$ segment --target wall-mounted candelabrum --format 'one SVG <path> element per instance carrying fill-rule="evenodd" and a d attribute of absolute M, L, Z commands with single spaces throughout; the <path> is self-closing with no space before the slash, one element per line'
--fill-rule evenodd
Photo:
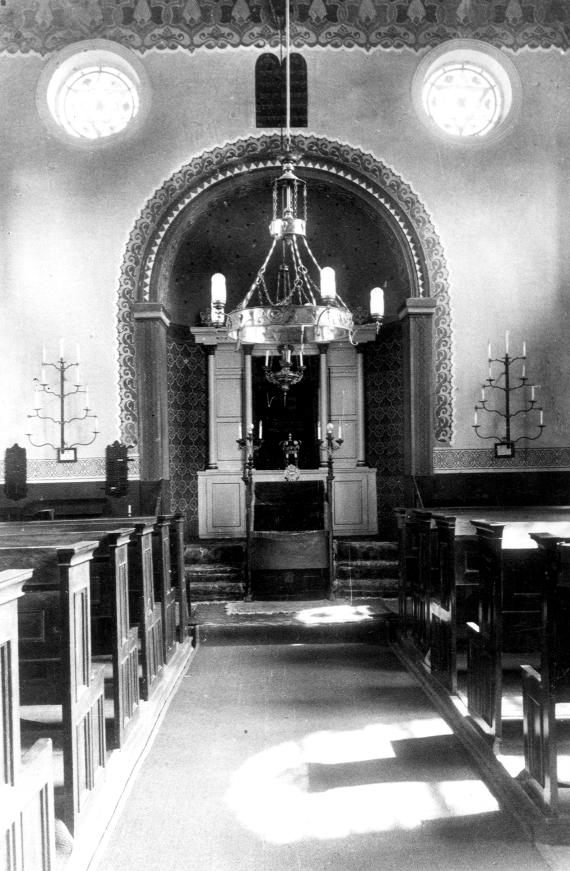
<path fill-rule="evenodd" d="M 321 427 L 319 422 L 317 426 L 317 442 L 320 448 L 324 446 L 327 456 L 328 477 L 332 480 L 333 476 L 333 459 L 334 453 L 340 449 L 344 441 L 342 437 L 342 427 L 339 422 L 338 435 L 335 439 L 334 432 L 334 426 L 332 422 L 327 423 L 325 439 L 321 439 Z"/>
<path fill-rule="evenodd" d="M 491 343 L 488 347 L 488 376 L 481 388 L 481 398 L 474 408 L 474 420 L 473 427 L 477 436 L 483 439 L 491 439 L 495 441 L 495 456 L 503 458 L 514 457 L 516 443 L 522 440 L 535 440 L 541 437 L 545 425 L 543 421 L 543 408 L 538 403 L 536 396 L 537 386 L 529 383 L 526 373 L 526 342 L 522 343 L 522 354 L 515 356 L 509 354 L 509 331 L 505 336 L 505 352 L 503 356 L 493 357 Z M 480 412 L 496 415 L 503 423 L 504 435 L 490 434 L 481 434 L 478 416 Z M 538 420 L 531 423 L 537 430 L 534 435 L 521 434 L 513 439 L 513 419 L 529 415 L 538 416 Z"/>
<path fill-rule="evenodd" d="M 239 428 L 239 437 L 236 441 L 240 449 L 243 453 L 243 470 L 242 479 L 246 484 L 251 482 L 254 466 L 254 458 L 262 443 L 262 421 L 258 426 L 258 436 L 254 436 L 254 423 L 249 424 L 245 438 L 242 437 L 241 424 Z"/>
<path fill-rule="evenodd" d="M 92 444 L 98 433 L 98 417 L 90 411 L 88 389 L 81 384 L 79 349 L 77 346 L 77 360 L 73 363 L 65 361 L 63 343 L 60 342 L 59 359 L 55 362 L 47 362 L 44 348 L 42 356 L 41 377 L 35 379 L 35 396 L 34 413 L 27 415 L 29 419 L 51 422 L 59 428 L 59 446 L 51 441 L 36 443 L 32 438 L 32 433 L 25 433 L 31 444 L 36 447 L 52 447 L 57 453 L 58 462 L 77 462 L 77 447 Z M 79 439 L 69 442 L 69 426 L 88 420 L 93 422 L 91 437 L 86 440 Z M 43 396 L 56 401 L 59 407 L 59 417 L 48 414 L 42 407 Z M 83 396 L 84 406 L 78 414 L 69 411 L 71 398 L 78 395 Z M 48 368 L 56 371 L 53 385 L 47 375 Z"/>

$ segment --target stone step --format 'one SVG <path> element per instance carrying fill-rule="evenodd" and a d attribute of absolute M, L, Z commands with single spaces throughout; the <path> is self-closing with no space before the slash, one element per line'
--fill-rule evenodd
<path fill-rule="evenodd" d="M 398 576 L 398 562 L 393 560 L 362 560 L 347 562 L 336 560 L 336 574 L 337 578 L 349 579 L 364 578 L 392 578 Z"/>
<path fill-rule="evenodd" d="M 342 597 L 376 598 L 380 597 L 395 598 L 398 594 L 398 577 L 386 578 L 372 578 L 342 579 L 337 575 L 334 586 L 334 591 L 337 596 Z"/>
<path fill-rule="evenodd" d="M 191 566 L 213 564 L 224 564 L 238 566 L 243 564 L 245 552 L 245 542 L 241 540 L 225 540 L 202 540 L 189 542 L 185 545 L 184 554 L 185 564 Z"/>
<path fill-rule="evenodd" d="M 389 541 L 379 541 L 375 539 L 346 539 L 340 538 L 336 540 L 336 552 L 338 561 L 375 560 L 375 559 L 386 560 L 398 560 L 398 546 L 395 542 Z"/>

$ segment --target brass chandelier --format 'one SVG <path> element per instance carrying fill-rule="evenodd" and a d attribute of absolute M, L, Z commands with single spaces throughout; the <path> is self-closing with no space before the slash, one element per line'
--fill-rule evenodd
<path fill-rule="evenodd" d="M 290 123 L 290 62 L 289 41 L 290 37 L 289 6 L 287 1 L 285 9 L 286 128 L 281 156 L 282 172 L 272 185 L 273 214 L 269 227 L 271 247 L 243 300 L 232 310 L 226 314 L 226 284 L 224 275 L 217 273 L 211 277 L 211 319 L 213 324 L 226 327 L 228 337 L 240 344 L 277 346 L 280 352 L 280 369 L 276 378 L 266 356 L 265 372 L 268 380 L 279 384 L 285 392 L 303 377 L 302 357 L 296 370 L 291 365 L 291 348 L 297 344 L 302 350 L 305 343 L 326 344 L 330 342 L 348 340 L 354 343 L 354 323 L 352 313 L 336 290 L 335 272 L 331 267 L 320 267 L 307 241 L 307 184 L 295 173 L 295 158 L 291 144 Z M 383 290 L 377 286 L 370 294 L 371 315 L 379 328 L 384 312 Z"/>

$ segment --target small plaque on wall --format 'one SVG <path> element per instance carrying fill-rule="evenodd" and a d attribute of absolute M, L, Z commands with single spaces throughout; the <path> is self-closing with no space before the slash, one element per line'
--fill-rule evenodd
<path fill-rule="evenodd" d="M 58 448 L 57 451 L 57 461 L 62 463 L 73 462 L 71 463 L 77 462 L 77 452 L 76 448 L 68 448 L 64 449 Z"/>
<path fill-rule="evenodd" d="M 514 442 L 500 442 L 495 444 L 495 456 L 498 458 L 510 458 L 514 457 L 515 453 Z"/>

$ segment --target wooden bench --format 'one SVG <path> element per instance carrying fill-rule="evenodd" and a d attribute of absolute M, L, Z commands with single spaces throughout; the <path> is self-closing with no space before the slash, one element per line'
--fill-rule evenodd
<path fill-rule="evenodd" d="M 183 567 L 184 563 L 184 546 L 183 517 L 178 514 L 149 517 L 107 518 L 60 521 L 55 523 L 73 523 L 71 528 L 77 531 L 98 527 L 108 529 L 144 524 L 152 527 L 152 563 L 154 583 L 154 598 L 159 601 L 162 614 L 162 662 L 167 663 L 174 653 L 176 640 L 187 638 L 189 614 L 188 599 Z M 46 526 L 55 521 L 36 521 Z M 177 589 L 173 587 L 173 578 L 178 584 Z M 179 603 L 178 618 L 176 604 L 177 598 Z M 178 622 L 185 624 L 178 628 Z"/>
<path fill-rule="evenodd" d="M 112 667 L 113 717 L 113 744 L 117 747 L 123 746 L 139 712 L 138 641 L 138 630 L 136 626 L 131 626 L 129 608 L 129 582 L 128 549 L 133 529 L 126 528 L 113 531 L 90 529 L 89 537 L 97 542 L 90 568 L 91 606 L 91 631 L 92 653 L 95 658 L 110 655 Z M 85 539 L 85 532 L 74 532 L 64 526 L 60 531 L 55 524 L 46 529 L 35 523 L 23 524 L 0 524 L 0 544 L 25 545 L 31 541 L 54 545 Z"/>
<path fill-rule="evenodd" d="M 62 819 L 73 835 L 77 829 L 82 814 L 88 807 L 96 788 L 103 779 L 106 760 L 106 746 L 104 704 L 104 667 L 92 664 L 90 629 L 90 565 L 97 542 L 71 542 L 67 545 L 49 546 L 43 540 L 37 543 L 28 540 L 26 547 L 0 543 L 0 569 L 25 567 L 34 571 L 24 586 L 25 593 L 20 609 L 20 688 L 22 695 L 44 704 L 47 691 L 55 702 L 62 705 L 61 733 L 63 744 L 63 796 Z M 30 692 L 41 687 L 41 697 L 34 697 Z"/>
<path fill-rule="evenodd" d="M 40 738 L 23 756 L 21 751 L 19 697 L 18 617 L 18 603 L 24 584 L 31 579 L 31 570 L 0 570 L 0 678 L 2 718 L 0 724 L 1 761 L 0 770 L 0 866 L 4 869 L 36 869 L 40 871 L 52 871 L 55 867 L 55 830 L 53 788 L 52 741 L 48 738 Z"/>
<path fill-rule="evenodd" d="M 36 521 L 30 525 L 42 533 L 52 531 L 56 534 L 65 533 L 73 534 L 79 533 L 87 537 L 104 524 L 106 532 L 128 527 L 134 528 L 130 538 L 128 554 L 129 577 L 128 581 L 130 617 L 138 627 L 140 637 L 141 677 L 140 695 L 142 699 L 149 700 L 159 682 L 164 663 L 163 626 L 161 605 L 155 602 L 154 583 L 153 555 L 154 518 L 142 521 L 137 518 L 131 518 L 130 523 L 125 519 L 120 522 L 113 518 L 100 518 L 95 521 L 88 520 Z M 4 527 L 17 528 L 16 524 L 0 524 L 0 531 Z"/>
<path fill-rule="evenodd" d="M 542 576 L 540 662 L 538 670 L 527 664 L 521 665 L 523 705 L 525 769 L 520 781 L 541 806 L 554 813 L 559 811 L 559 784 L 558 765 L 559 725 L 557 705 L 570 702 L 570 644 L 568 633 L 570 622 L 570 541 L 548 533 L 532 534 L 542 556 Z"/>

